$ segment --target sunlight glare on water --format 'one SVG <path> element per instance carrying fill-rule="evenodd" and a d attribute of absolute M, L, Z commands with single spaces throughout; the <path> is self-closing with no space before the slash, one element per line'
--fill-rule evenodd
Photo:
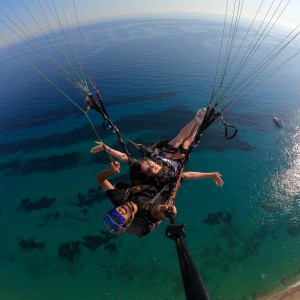
<path fill-rule="evenodd" d="M 293 230 L 292 234 L 300 231 L 300 227 L 298 228 L 300 204 L 300 128 L 298 124 L 300 117 L 299 111 L 297 111 L 291 121 L 286 120 L 285 124 L 283 128 L 277 128 L 275 138 L 276 142 L 274 143 L 273 148 L 265 159 L 269 162 L 269 170 L 270 176 L 264 176 L 261 190 L 256 194 L 259 206 L 263 215 L 259 215 L 257 220 L 261 225 L 268 224 L 284 223 L 288 230 Z"/>
<path fill-rule="evenodd" d="M 294 218 L 298 215 L 300 204 L 300 172 L 299 174 L 300 166 L 300 130 L 299 126 L 294 125 L 295 123 L 290 126 L 294 129 L 286 142 L 286 146 L 281 155 L 285 158 L 286 166 L 275 175 L 272 180 L 272 189 L 274 192 L 278 205 L 280 209 L 281 215 L 288 215 L 293 214 L 289 218 Z"/>

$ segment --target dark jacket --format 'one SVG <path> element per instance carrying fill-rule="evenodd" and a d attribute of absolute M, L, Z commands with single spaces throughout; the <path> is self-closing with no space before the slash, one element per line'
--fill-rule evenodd
<path fill-rule="evenodd" d="M 151 185 L 145 185 L 131 186 L 124 184 L 118 184 L 115 189 L 113 189 L 106 191 L 106 194 L 115 207 L 119 206 L 128 201 L 132 201 L 138 206 L 138 210 L 131 225 L 125 231 L 138 237 L 142 237 L 148 234 L 157 227 L 157 225 L 162 222 L 154 218 L 151 214 L 151 210 L 153 206 L 159 204 L 163 203 L 163 199 L 160 191 Z"/>

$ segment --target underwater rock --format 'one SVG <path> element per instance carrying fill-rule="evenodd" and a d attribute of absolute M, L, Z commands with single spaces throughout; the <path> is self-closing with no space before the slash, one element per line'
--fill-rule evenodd
<path fill-rule="evenodd" d="M 58 199 L 54 198 L 49 198 L 45 195 L 40 199 L 34 202 L 29 198 L 25 198 L 21 199 L 21 202 L 19 206 L 16 210 L 19 211 L 23 211 L 28 212 L 34 210 L 42 209 L 51 207 L 53 203 Z"/>
<path fill-rule="evenodd" d="M 60 214 L 59 212 L 54 212 L 52 213 L 48 213 L 45 215 L 45 219 L 46 221 L 57 220 L 59 218 Z"/>
<path fill-rule="evenodd" d="M 91 188 L 90 191 L 89 189 L 86 196 L 81 193 L 78 193 L 77 196 L 78 201 L 76 204 L 77 206 L 82 207 L 86 206 L 90 207 L 94 205 L 96 203 L 100 203 L 105 200 L 102 189 L 98 188 L 98 189 Z"/>
<path fill-rule="evenodd" d="M 117 247 L 115 243 L 108 243 L 110 244 L 106 244 L 104 247 L 104 249 L 109 250 L 112 252 L 117 252 Z"/>
<path fill-rule="evenodd" d="M 52 172 L 57 171 L 62 169 L 73 168 L 79 163 L 81 154 L 78 152 L 73 152 L 71 153 L 67 153 L 60 155 L 48 156 L 50 157 L 45 158 L 41 157 L 32 159 L 27 161 L 24 165 L 22 169 L 22 174 L 26 175 L 32 173 L 36 171 L 41 172 L 41 171 Z"/>
<path fill-rule="evenodd" d="M 207 219 L 203 220 L 202 223 L 207 223 L 205 224 L 212 225 L 221 224 L 222 222 L 228 225 L 231 225 L 232 219 L 232 215 L 228 212 L 226 211 L 225 213 L 221 212 L 213 213 L 209 213 L 207 217 Z"/>
<path fill-rule="evenodd" d="M 20 140 L 14 143 L 0 144 L 0 155 L 3 155 L 20 151 L 27 152 L 36 152 L 41 149 L 60 148 L 65 148 L 74 144 L 93 140 L 94 132 L 89 123 L 64 133 L 54 134 L 37 138 Z M 161 137 L 169 139 L 177 134 L 178 128 L 172 126 L 172 120 L 176 119 L 178 124 L 188 122 L 188 116 L 194 113 L 183 105 L 173 105 L 165 110 L 155 113 L 151 112 L 152 129 L 162 130 L 163 127 L 169 135 Z M 252 151 L 256 147 L 240 140 L 238 136 L 229 143 L 225 140 L 223 131 L 218 131 L 212 128 L 211 133 L 205 137 L 206 142 L 202 146 L 201 150 L 210 149 L 217 151 L 224 151 L 231 148 L 240 149 L 246 151 Z M 53 119 L 61 116 L 62 110 L 53 114 L 36 116 L 32 119 L 26 118 L 26 120 L 21 118 L 12 123 L 9 123 L 9 128 L 4 130 L 15 128 L 23 128 L 51 123 Z M 122 118 L 118 120 L 118 127 L 122 128 L 122 132 L 135 132 L 138 127 L 141 130 L 148 130 L 148 123 L 144 120 L 149 117 L 149 113 L 135 116 L 135 118 L 129 117 Z M 245 118 L 240 112 L 238 116 L 232 114 L 232 119 L 240 119 L 243 126 L 249 126 L 250 129 L 261 130 L 265 118 L 257 116 L 250 118 L 248 114 Z M 160 93 L 154 98 L 161 99 L 167 99 L 172 97 L 176 94 L 170 93 Z M 108 129 L 101 132 L 102 137 L 108 136 L 111 133 Z M 149 141 L 141 138 L 138 142 L 143 144 L 148 145 Z M 91 159 L 99 159 L 100 156 L 96 156 Z M 250 120 L 255 120 L 255 122 L 247 123 Z M 0 131 L 5 129 L 0 127 Z M 137 151 L 133 148 L 132 152 Z M 144 99 L 149 98 L 146 95 Z M 261 120 L 260 124 L 257 120 Z"/>
<path fill-rule="evenodd" d="M 232 216 L 227 210 L 225 213 L 225 216 L 222 217 L 222 220 L 225 224 L 230 225 L 231 225 L 232 221 Z"/>
<path fill-rule="evenodd" d="M 44 249 L 45 247 L 45 243 L 36 243 L 35 241 L 35 237 L 32 238 L 28 240 L 21 239 L 19 242 L 19 246 L 25 250 L 28 251 L 26 250 L 37 249 Z"/>
<path fill-rule="evenodd" d="M 83 238 L 84 242 L 82 242 L 82 245 L 87 248 L 92 250 L 93 251 L 94 251 L 100 247 L 103 243 L 105 243 L 106 240 L 107 239 L 100 236 L 84 236 Z"/>
<path fill-rule="evenodd" d="M 90 141 L 94 137 L 94 132 L 89 124 L 86 125 L 76 128 L 65 133 L 54 134 L 42 137 L 43 138 L 37 138 L 20 140 L 14 143 L 0 144 L 0 155 L 15 153 L 19 151 L 22 151 L 26 153 L 33 152 L 37 152 L 41 149 L 49 149 L 54 147 L 61 148 L 65 148 L 74 144 L 86 141 Z M 24 121 L 22 127 L 24 130 Z M 102 136 L 106 134 L 105 131 Z M 37 122 L 33 125 L 36 126 Z"/>
<path fill-rule="evenodd" d="M 14 160 L 0 164 L 0 171 L 6 171 L 4 170 L 9 169 L 13 171 L 13 173 L 19 172 L 21 168 L 21 164 L 19 159 L 16 159 Z"/>
<path fill-rule="evenodd" d="M 59 257 L 63 259 L 70 260 L 68 261 L 73 262 L 75 257 L 80 254 L 81 251 L 80 246 L 80 242 L 76 241 L 77 242 L 73 242 L 65 243 L 61 244 L 58 249 Z"/>
<path fill-rule="evenodd" d="M 85 216 L 88 212 L 88 209 L 85 209 L 81 210 L 81 211 Z"/>
<path fill-rule="evenodd" d="M 100 232 L 100 236 L 96 235 L 96 236 L 89 235 L 87 236 L 83 236 L 83 240 L 82 245 L 86 248 L 90 249 L 93 251 L 94 251 L 104 244 L 104 250 L 109 250 L 113 252 L 117 252 L 117 248 L 116 244 L 112 242 L 112 239 L 115 239 L 116 237 L 102 230 Z"/>
<path fill-rule="evenodd" d="M 26 175 L 30 174 L 34 172 L 53 172 L 58 171 L 62 169 L 66 169 L 76 167 L 80 161 L 81 154 L 78 152 L 72 152 L 70 153 L 66 153 L 61 155 L 57 155 L 51 156 L 45 158 L 41 157 L 31 159 L 23 163 L 18 159 L 8 162 L 0 164 L 0 171 L 10 170 L 4 175 L 9 176 L 17 174 L 22 174 Z"/>

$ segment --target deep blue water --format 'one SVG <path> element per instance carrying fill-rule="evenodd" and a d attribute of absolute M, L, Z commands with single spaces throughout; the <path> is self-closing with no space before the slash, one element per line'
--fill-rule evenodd
<path fill-rule="evenodd" d="M 174 243 L 164 237 L 165 224 L 143 240 L 127 235 L 116 237 L 107 236 L 102 230 L 102 216 L 110 206 L 104 195 L 97 187 L 95 175 L 109 164 L 104 156 L 98 154 L 97 159 L 89 152 L 97 138 L 84 115 L 17 55 L 5 48 L 1 53 L 0 168 L 1 183 L 0 222 L 0 294 L 3 299 L 185 299 Z M 186 170 L 219 171 L 223 176 L 225 187 L 218 188 L 208 180 L 184 182 L 177 195 L 178 221 L 186 223 L 187 243 L 212 299 L 252 299 L 257 294 L 280 284 L 289 285 L 300 270 L 299 248 L 300 234 L 299 216 L 300 186 L 299 170 L 300 164 L 299 133 L 300 124 L 298 56 L 293 61 L 254 89 L 243 95 L 226 110 L 226 119 L 239 128 L 239 135 L 233 140 L 225 140 L 222 125 L 218 121 L 207 130 L 187 165 Z M 161 19 L 157 20 L 129 20 L 91 25 L 85 28 L 85 38 L 93 74 L 111 117 L 126 137 L 150 145 L 161 137 L 172 138 L 194 115 L 197 109 L 207 105 L 213 85 L 221 36 L 221 23 L 191 19 Z M 71 88 L 38 57 L 33 60 L 56 83 L 84 108 L 84 99 Z M 101 130 L 101 118 L 94 112 L 89 113 L 103 141 L 112 146 L 118 146 L 116 136 L 109 132 Z M 36 202 L 46 196 L 49 204 L 47 208 L 36 208 L 25 211 L 20 207 L 22 199 L 29 198 L 31 202 Z M 65 242 L 79 248 L 73 259 L 60 258 L 58 250 Z M 90 249 L 86 242 L 87 236 L 99 236 L 103 239 L 98 249 Z M 284 128 L 278 128 L 272 120 L 274 115 L 280 115 L 285 121 Z M 127 168 L 123 165 L 121 175 L 115 177 L 115 181 L 126 179 Z M 25 249 L 30 241 L 39 249 Z M 272 47 L 272 41 L 268 41 L 264 49 Z"/>

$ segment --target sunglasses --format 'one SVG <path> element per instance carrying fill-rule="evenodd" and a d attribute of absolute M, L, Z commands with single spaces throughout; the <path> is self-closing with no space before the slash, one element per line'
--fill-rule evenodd
<path fill-rule="evenodd" d="M 127 229 L 121 225 L 118 224 L 112 217 L 109 213 L 105 215 L 104 220 L 104 225 L 109 232 L 113 234 L 120 234 L 122 233 Z"/>
<path fill-rule="evenodd" d="M 126 219 L 122 216 L 118 215 L 118 213 L 116 209 L 113 209 L 110 213 L 110 214 L 113 218 L 114 219 L 121 225 L 122 224 L 124 224 L 125 220 Z"/>

